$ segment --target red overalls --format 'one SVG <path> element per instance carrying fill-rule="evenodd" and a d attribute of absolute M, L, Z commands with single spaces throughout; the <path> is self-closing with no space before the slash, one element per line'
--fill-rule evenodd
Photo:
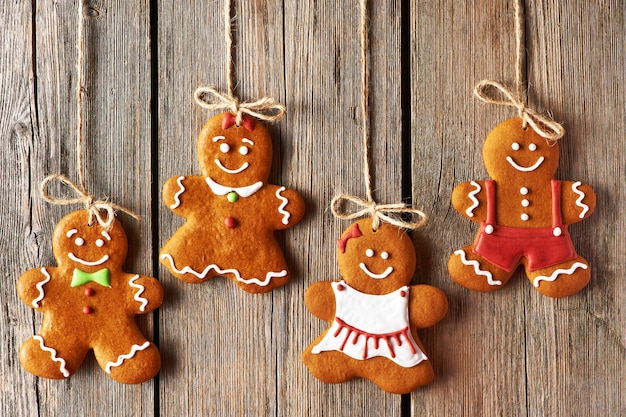
<path fill-rule="evenodd" d="M 561 182 L 557 180 L 551 180 L 552 192 L 552 227 L 546 228 L 524 228 L 501 226 L 496 224 L 496 208 L 495 189 L 496 183 L 492 180 L 486 180 L 485 184 L 487 200 L 487 220 L 482 223 L 472 251 L 500 268 L 510 272 L 516 268 L 522 256 L 526 258 L 528 265 L 528 270 L 532 271 L 556 265 L 577 258 L 576 254 L 566 226 L 562 223 L 561 204 Z"/>

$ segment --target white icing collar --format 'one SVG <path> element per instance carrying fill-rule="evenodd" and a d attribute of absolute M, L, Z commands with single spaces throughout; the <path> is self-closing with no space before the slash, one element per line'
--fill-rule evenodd
<path fill-rule="evenodd" d="M 209 177 L 206 177 L 206 181 L 210 188 L 213 193 L 221 196 L 233 192 L 242 197 L 248 197 L 252 195 L 258 191 L 263 185 L 262 181 L 257 182 L 248 186 L 242 187 L 230 187 L 219 184 L 213 180 Z"/>

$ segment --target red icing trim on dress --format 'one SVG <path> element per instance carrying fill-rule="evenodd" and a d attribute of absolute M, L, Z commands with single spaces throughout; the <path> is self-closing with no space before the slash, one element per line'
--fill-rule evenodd
<path fill-rule="evenodd" d="M 345 249 L 347 244 L 347 241 L 351 238 L 357 238 L 362 236 L 362 234 L 358 226 L 359 225 L 355 223 L 346 233 L 344 236 L 337 241 L 337 246 L 339 250 L 343 253 L 345 253 Z"/>

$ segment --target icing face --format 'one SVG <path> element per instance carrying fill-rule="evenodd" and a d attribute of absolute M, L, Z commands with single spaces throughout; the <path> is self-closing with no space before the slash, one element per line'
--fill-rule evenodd
<path fill-rule="evenodd" d="M 197 147 L 199 160 L 203 175 L 222 185 L 233 187 L 243 187 L 259 181 L 267 181 L 271 167 L 272 151 L 272 142 L 263 124 L 246 116 L 246 122 L 239 126 L 233 123 L 225 123 L 225 118 L 230 120 L 232 118 L 221 114 L 210 119 L 200 133 Z"/>
<path fill-rule="evenodd" d="M 67 266 L 89 272 L 94 272 L 106 268 L 112 269 L 121 268 L 126 256 L 127 242 L 123 229 L 118 222 L 113 222 L 113 228 L 107 232 L 96 223 L 91 226 L 87 225 L 89 214 L 86 210 L 80 210 L 65 216 L 56 226 L 53 237 L 53 249 L 60 267 Z M 115 241 L 115 245 L 110 244 Z"/>
<path fill-rule="evenodd" d="M 372 219 L 363 219 L 349 227 L 343 234 L 338 244 L 337 257 L 340 270 L 343 277 L 347 284 L 361 292 L 372 294 L 387 294 L 409 284 L 413 276 L 416 261 L 413 243 L 406 233 L 391 225 L 383 224 L 376 232 L 372 231 Z"/>
<path fill-rule="evenodd" d="M 550 180 L 556 171 L 559 158 L 558 144 L 549 144 L 530 127 L 522 129 L 522 120 L 518 118 L 512 118 L 496 126 L 488 136 L 485 142 L 483 153 L 485 165 L 490 176 L 497 180 L 526 181 L 528 177 L 524 174 L 537 175 Z"/>

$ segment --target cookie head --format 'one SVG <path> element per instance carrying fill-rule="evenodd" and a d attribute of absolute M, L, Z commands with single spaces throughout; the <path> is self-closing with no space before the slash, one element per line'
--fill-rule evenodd
<path fill-rule="evenodd" d="M 125 260 L 128 246 L 126 235 L 120 223 L 114 220 L 111 230 L 107 231 L 96 222 L 88 226 L 89 213 L 86 209 L 69 213 L 56 225 L 53 235 L 52 245 L 55 256 L 60 267 L 77 268 L 86 272 L 94 272 L 106 268 L 114 270 L 121 268 Z"/>
<path fill-rule="evenodd" d="M 559 152 L 558 143 L 548 143 L 546 139 L 538 135 L 531 126 L 527 126 L 524 130 L 522 118 L 516 117 L 505 121 L 494 128 L 487 137 L 483 150 L 484 163 L 491 178 L 503 181 L 519 181 L 527 182 L 528 178 L 533 176 L 535 180 L 548 180 L 553 178 L 559 163 Z"/>
<path fill-rule="evenodd" d="M 213 117 L 206 124 L 200 132 L 197 146 L 198 157 L 203 176 L 209 177 L 220 184 L 235 187 L 243 187 L 259 181 L 267 181 L 270 172 L 272 160 L 272 142 L 264 124 L 245 114 L 241 126 L 237 126 L 233 115 L 225 113 Z"/>
<path fill-rule="evenodd" d="M 413 243 L 407 234 L 397 227 L 384 223 L 375 231 L 372 230 L 372 219 L 368 218 L 359 221 L 350 226 L 342 235 L 337 244 L 337 258 L 340 271 L 347 284 L 362 292 L 372 294 L 387 294 L 411 282 L 416 267 L 416 258 Z"/>

